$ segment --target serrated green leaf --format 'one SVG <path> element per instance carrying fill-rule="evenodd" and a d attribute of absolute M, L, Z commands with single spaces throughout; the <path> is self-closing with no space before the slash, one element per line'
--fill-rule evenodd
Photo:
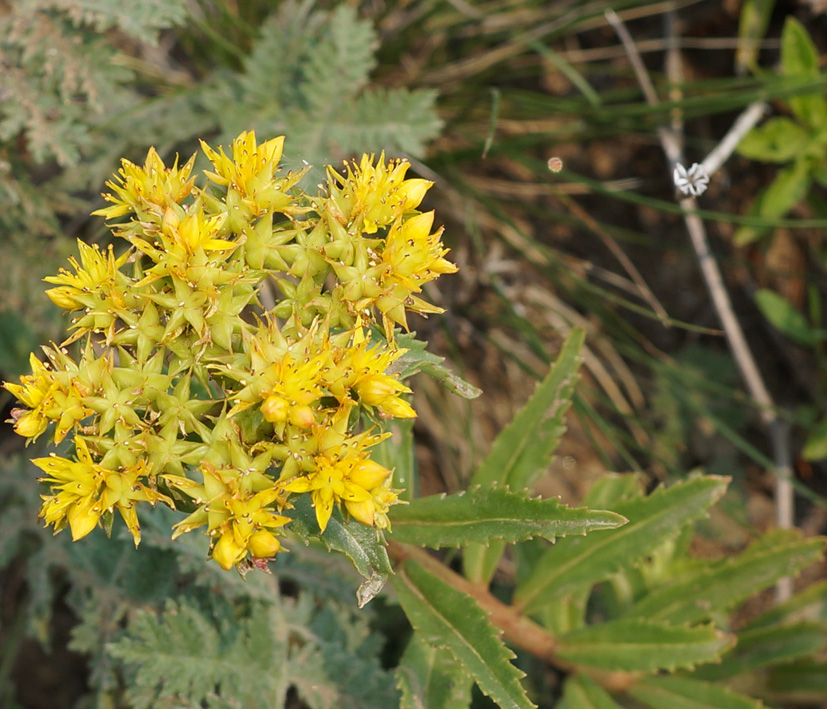
<path fill-rule="evenodd" d="M 377 46 L 377 35 L 370 22 L 359 19 L 355 9 L 346 5 L 338 5 L 330 14 L 324 25 L 324 30 L 318 38 L 304 68 L 305 87 L 303 93 L 312 115 L 318 117 L 335 115 L 344 101 L 357 93 L 366 84 L 369 75 L 376 63 L 374 52 Z"/>
<path fill-rule="evenodd" d="M 240 76 L 216 76 L 209 93 L 201 103 L 209 110 L 221 106 L 216 119 L 220 122 L 224 143 L 243 130 L 254 129 L 265 135 L 288 135 L 282 165 L 287 169 L 301 169 L 309 163 L 312 167 L 305 179 L 310 184 L 324 180 L 323 166 L 362 153 L 421 156 L 427 143 L 439 134 L 442 124 L 435 110 L 436 91 L 420 89 L 366 89 L 371 69 L 375 66 L 376 32 L 371 23 L 360 18 L 351 6 L 339 3 L 332 11 L 321 10 L 313 2 L 279 3 L 279 9 L 267 19 Z"/>
<path fill-rule="evenodd" d="M 499 640 L 497 632 L 484 613 L 470 597 L 411 561 L 406 561 L 391 581 L 402 607 L 415 630 L 422 634 L 428 643 L 448 650 L 459 663 L 474 679 L 481 690 L 500 706 L 520 709 L 533 707 L 519 681 L 524 674 L 509 662 L 515 655 Z"/>
<path fill-rule="evenodd" d="M 645 672 L 690 668 L 697 664 L 713 661 L 734 642 L 734 637 L 722 633 L 711 626 L 685 627 L 675 627 L 668 624 L 642 620 L 631 620 L 621 619 L 576 630 L 561 637 L 555 654 L 561 659 L 574 664 L 612 671 Z"/>
<path fill-rule="evenodd" d="M 625 615 L 629 617 L 665 620 L 676 624 L 697 622 L 708 618 L 722 610 L 727 610 L 757 592 L 772 585 L 779 579 L 797 572 L 822 558 L 825 540 L 820 538 L 803 540 L 782 540 L 774 544 L 761 543 L 739 555 L 714 562 L 673 583 L 657 589 L 640 599 Z"/>
<path fill-rule="evenodd" d="M 567 337 L 555 363 L 524 406 L 496 438 L 489 453 L 472 478 L 472 484 L 500 483 L 516 490 L 528 487 L 546 467 L 565 429 L 563 418 L 571 403 L 574 384 L 581 360 L 580 352 L 585 338 L 585 330 L 575 328 Z M 470 545 L 462 559 L 466 576 L 479 583 L 487 583 L 491 578 L 504 549 L 504 543 L 494 542 L 487 546 Z"/>
<path fill-rule="evenodd" d="M 706 512 L 725 492 L 729 479 L 716 476 L 705 476 L 679 482 L 668 488 L 661 487 L 645 498 L 632 499 L 617 503 L 614 510 L 631 521 L 623 527 L 583 538 L 568 538 L 560 541 L 546 552 L 538 563 L 534 572 L 515 592 L 515 603 L 528 612 L 537 610 L 554 599 L 608 577 L 612 574 L 633 564 L 667 540 L 678 536 L 684 526 L 702 517 Z"/>
<path fill-rule="evenodd" d="M 418 633 L 414 633 L 396 670 L 397 684 L 402 693 L 401 709 L 429 709 L 434 706 L 443 709 L 466 709 L 471 704 L 473 680 L 448 650 L 435 647 L 429 643 Z"/>
<path fill-rule="evenodd" d="M 391 515 L 392 529 L 391 538 L 397 541 L 435 548 L 450 546 L 463 546 L 473 542 L 485 544 L 493 539 L 512 543 L 539 536 L 549 540 L 573 534 L 583 535 L 590 531 L 618 527 L 627 521 L 617 513 L 581 508 L 569 508 L 557 499 L 529 498 L 526 492 L 515 492 L 496 486 L 479 486 L 469 491 L 448 496 L 438 495 L 414 500 L 408 505 L 394 507 Z"/>
<path fill-rule="evenodd" d="M 748 624 L 746 628 L 750 630 L 767 627 L 781 623 L 790 623 L 806 621 L 827 625 L 827 580 L 822 580 L 811 585 L 785 602 L 772 608 Z"/>
<path fill-rule="evenodd" d="M 353 146 L 376 144 L 384 145 L 398 154 L 422 157 L 426 143 L 440 134 L 443 124 L 435 109 L 437 95 L 436 91 L 424 89 L 411 90 L 403 88 L 391 89 L 374 89 L 364 92 L 350 103 L 352 114 L 347 124 L 340 123 L 334 124 L 339 134 L 352 142 Z"/>
<path fill-rule="evenodd" d="M 392 569 L 381 533 L 376 529 L 351 520 L 344 522 L 336 510 L 329 521 L 324 533 L 320 537 L 314 509 L 307 495 L 296 498 L 293 509 L 285 510 L 284 514 L 294 519 L 289 529 L 307 544 L 312 538 L 319 538 L 328 550 L 341 552 L 348 558 L 356 569 L 366 580 L 357 592 L 359 607 L 363 606 L 379 593 L 392 572 Z"/>
<path fill-rule="evenodd" d="M 784 75 L 790 77 L 810 76 L 815 77 L 820 76 L 819 53 L 803 25 L 792 16 L 788 16 L 785 21 L 781 41 L 781 67 Z M 821 91 L 805 95 L 789 97 L 789 104 L 794 114 L 812 128 L 822 126 L 827 120 L 827 103 Z"/>
<path fill-rule="evenodd" d="M 72 9 L 67 13 L 76 22 L 81 19 L 84 24 L 94 27 L 101 33 L 114 27 L 118 28 L 128 35 L 144 42 L 155 44 L 159 30 L 181 24 L 188 15 L 188 4 L 183 0 L 144 0 L 123 6 L 118 3 L 103 2 L 99 0 L 74 0 L 63 5 Z"/>
<path fill-rule="evenodd" d="M 796 658 L 809 656 L 819 652 L 827 645 L 827 626 L 814 623 L 798 623 L 789 625 L 778 625 L 739 632 L 736 646 L 722 657 L 720 663 L 696 668 L 694 675 L 701 679 L 715 681 L 725 679 L 766 666 L 787 662 Z"/>
<path fill-rule="evenodd" d="M 810 139 L 810 133 L 800 124 L 785 116 L 772 117 L 748 133 L 740 142 L 737 149 L 738 153 L 748 158 L 767 162 L 782 163 L 792 161 L 806 147 Z"/>
<path fill-rule="evenodd" d="M 809 323 L 803 313 L 796 309 L 785 297 L 770 289 L 759 289 L 755 294 L 756 303 L 763 314 L 774 327 L 794 341 L 805 346 L 811 346 L 827 338 L 827 331 L 815 329 Z"/>
<path fill-rule="evenodd" d="M 367 621 L 354 616 L 351 610 L 329 601 L 320 606 L 312 596 L 300 594 L 297 599 L 286 599 L 274 594 L 269 604 L 213 604 L 210 611 L 192 605 L 192 601 L 168 602 L 163 614 L 141 612 L 131 615 L 123 637 L 107 646 L 113 657 L 127 664 L 129 706 L 145 709 L 168 706 L 210 706 L 225 706 L 261 709 L 284 706 L 291 687 L 309 709 L 336 709 L 343 707 L 382 709 L 399 703 L 389 673 L 381 668 L 377 655 L 378 644 L 368 641 Z"/>
<path fill-rule="evenodd" d="M 823 705 L 827 698 L 827 661 L 803 659 L 787 664 L 774 667 L 769 669 L 766 676 L 765 689 L 773 700 L 808 704 Z"/>
<path fill-rule="evenodd" d="M 629 695 L 654 709 L 762 709 L 766 706 L 760 701 L 735 692 L 726 688 L 688 678 L 663 676 L 640 678 L 628 691 Z"/>
<path fill-rule="evenodd" d="M 615 702 L 609 693 L 585 675 L 578 675 L 566 679 L 563 689 L 563 696 L 560 702 L 556 705 L 556 709 L 621 709 L 621 705 Z"/>
<path fill-rule="evenodd" d="M 494 441 L 490 452 L 473 476 L 472 484 L 500 483 L 515 489 L 521 489 L 531 484 L 537 475 L 545 469 L 553 452 L 559 444 L 560 437 L 564 429 L 563 416 L 570 406 L 572 389 L 581 361 L 580 353 L 585 337 L 584 329 L 573 329 L 566 339 L 556 361 L 545 378 L 539 384 L 528 401 Z"/>
<path fill-rule="evenodd" d="M 140 612 L 131 620 L 125 637 L 110 646 L 110 655 L 137 668 L 130 692 L 132 705 L 139 707 L 152 707 L 157 699 L 178 695 L 185 696 L 196 702 L 204 700 L 210 692 L 239 685 L 243 668 L 236 663 L 231 649 L 222 645 L 220 629 L 194 607 L 169 601 L 162 617 L 146 612 Z"/>

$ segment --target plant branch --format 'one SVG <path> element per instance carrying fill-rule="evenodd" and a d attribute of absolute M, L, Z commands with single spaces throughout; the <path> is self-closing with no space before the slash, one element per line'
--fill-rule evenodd
<path fill-rule="evenodd" d="M 499 600 L 490 593 L 487 587 L 473 582 L 450 569 L 423 549 L 399 542 L 389 541 L 387 549 L 390 557 L 399 562 L 409 559 L 416 561 L 424 568 L 455 588 L 471 596 L 488 615 L 493 624 L 502 630 L 506 638 L 515 645 L 540 658 L 559 665 L 559 661 L 555 661 L 554 652 L 558 644 L 556 639 L 543 628 L 510 606 Z"/>
<path fill-rule="evenodd" d="M 504 603 L 492 595 L 486 586 L 471 581 L 452 570 L 421 548 L 389 540 L 387 548 L 389 556 L 399 563 L 409 560 L 413 560 L 435 576 L 471 597 L 488 616 L 490 621 L 503 632 L 503 636 L 512 644 L 568 673 L 575 671 L 579 668 L 556 657 L 555 652 L 559 645 L 559 641 L 544 628 L 509 605 Z M 622 672 L 603 672 L 588 670 L 589 675 L 609 691 L 623 691 L 629 689 L 635 681 L 634 674 Z"/>
<path fill-rule="evenodd" d="M 697 202 L 694 196 L 679 200 L 692 245 L 714 307 L 740 373 L 752 398 L 758 406 L 759 413 L 769 435 L 776 478 L 776 520 L 779 528 L 791 528 L 793 521 L 793 505 L 792 470 L 786 423 L 778 416 L 775 404 L 766 386 L 734 310 L 720 270 L 710 248 L 703 222 L 697 214 Z M 766 103 L 757 103 L 748 107 L 734 123 L 731 129 L 704 161 L 703 165 L 710 175 L 726 160 L 746 133 L 766 111 Z M 650 105 L 657 105 L 658 99 L 648 75 L 631 37 L 620 19 L 613 11 L 609 10 L 605 15 L 623 43 L 637 79 Z M 661 127 L 658 132 L 662 147 L 672 167 L 677 163 L 680 155 L 680 140 L 671 130 Z M 778 601 L 789 599 L 792 591 L 791 579 L 785 577 L 777 586 Z"/>
<path fill-rule="evenodd" d="M 725 136 L 703 161 L 702 166 L 706 172 L 710 176 L 719 169 L 722 164 L 727 160 L 743 138 L 767 112 L 769 104 L 759 101 L 749 105 L 737 118 Z"/>

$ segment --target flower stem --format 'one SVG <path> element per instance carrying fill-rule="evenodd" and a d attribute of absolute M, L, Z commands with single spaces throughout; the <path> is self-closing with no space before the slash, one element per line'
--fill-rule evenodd
<path fill-rule="evenodd" d="M 421 548 L 397 542 L 389 541 L 387 549 L 389 556 L 399 563 L 409 560 L 414 561 L 446 583 L 470 596 L 487 613 L 491 623 L 501 630 L 505 639 L 515 646 L 569 673 L 580 669 L 554 655 L 561 643 L 552 634 L 516 609 L 493 596 L 485 585 L 477 584 L 456 573 Z M 623 672 L 605 672 L 588 670 L 588 675 L 606 689 L 612 691 L 625 691 L 634 683 L 635 675 Z"/>

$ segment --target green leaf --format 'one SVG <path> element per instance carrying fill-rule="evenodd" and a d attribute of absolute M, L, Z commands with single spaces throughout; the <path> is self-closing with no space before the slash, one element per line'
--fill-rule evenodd
<path fill-rule="evenodd" d="M 311 115 L 318 117 L 335 115 L 344 101 L 354 95 L 364 87 L 376 63 L 374 52 L 378 45 L 376 32 L 370 22 L 359 19 L 355 9 L 346 5 L 339 5 L 330 14 L 308 58 L 303 72 L 306 83 L 304 93 Z"/>
<path fill-rule="evenodd" d="M 83 23 L 94 27 L 101 34 L 115 26 L 126 34 L 144 42 L 155 44 L 159 30 L 183 23 L 187 17 L 189 8 L 185 0 L 143 0 L 125 5 L 118 3 L 101 2 L 101 0 L 74 0 L 69 3 L 63 5 L 72 9 L 66 13 L 77 23 L 82 18 Z"/>
<path fill-rule="evenodd" d="M 279 9 L 268 18 L 246 61 L 242 75 L 218 75 L 213 80 L 212 94 L 201 101 L 208 110 L 216 110 L 225 143 L 242 130 L 256 129 L 261 135 L 288 135 L 282 162 L 285 169 L 301 169 L 309 163 L 313 167 L 305 179 L 309 185 L 324 179 L 322 166 L 361 153 L 378 153 L 383 150 L 390 155 L 422 156 L 426 143 L 440 133 L 442 123 L 435 110 L 436 92 L 432 90 L 367 89 L 370 71 L 376 64 L 377 33 L 370 22 L 360 19 L 351 5 L 339 3 L 332 11 L 321 10 L 313 2 L 277 3 Z"/>
<path fill-rule="evenodd" d="M 553 635 L 561 635 L 586 626 L 587 622 L 587 608 L 591 595 L 591 587 L 570 594 L 553 604 L 546 605 L 536 614 L 539 622 Z M 528 545 L 520 545 L 519 549 Z"/>
<path fill-rule="evenodd" d="M 630 520 L 629 524 L 602 534 L 561 540 L 553 547 L 547 550 L 528 579 L 516 589 L 515 603 L 528 612 L 537 610 L 546 604 L 581 587 L 595 583 L 633 564 L 650 553 L 668 539 L 677 537 L 683 527 L 705 515 L 708 508 L 724 494 L 729 479 L 716 476 L 704 476 L 676 483 L 670 488 L 661 487 L 645 498 L 631 499 L 618 503 L 613 510 Z"/>
<path fill-rule="evenodd" d="M 821 460 L 827 457 L 827 416 L 818 422 L 809 433 L 801 454 L 803 458 L 809 461 Z"/>
<path fill-rule="evenodd" d="M 238 605 L 213 603 L 208 611 L 192 605 L 192 601 L 168 602 L 162 615 L 139 611 L 130 615 L 123 637 L 107 646 L 112 656 L 126 664 L 129 706 L 139 709 L 172 706 L 220 706 L 265 709 L 284 706 L 291 687 L 309 709 L 331 709 L 338 706 L 377 709 L 398 705 L 398 696 L 389 673 L 381 668 L 377 655 L 378 643 L 368 641 L 368 622 L 330 599 L 321 606 L 310 594 L 288 599 L 272 593 L 268 604 L 246 602 Z"/>
<path fill-rule="evenodd" d="M 448 390 L 466 399 L 474 399 L 481 395 L 481 390 L 464 380 L 443 364 L 446 359 L 426 351 L 427 343 L 415 338 L 415 333 L 400 333 L 396 339 L 399 347 L 408 351 L 392 364 L 391 372 L 398 374 L 403 379 L 420 372 L 425 373 L 441 383 Z"/>
<path fill-rule="evenodd" d="M 743 673 L 767 666 L 786 662 L 799 657 L 810 656 L 821 651 L 827 644 L 827 626 L 814 623 L 798 623 L 796 624 L 772 626 L 739 632 L 736 646 L 722 657 L 720 663 L 707 665 L 696 669 L 694 674 L 701 679 L 715 681 L 727 679 Z"/>
<path fill-rule="evenodd" d="M 496 486 L 479 486 L 469 491 L 449 496 L 440 495 L 417 499 L 407 505 L 394 507 L 391 517 L 393 531 L 391 538 L 397 541 L 435 548 L 447 546 L 463 546 L 473 542 L 486 544 L 493 539 L 512 543 L 539 536 L 552 541 L 558 537 L 574 534 L 582 535 L 594 530 L 617 527 L 625 523 L 625 518 L 613 512 L 568 507 L 556 499 L 529 498 L 526 492 L 515 492 Z"/>
<path fill-rule="evenodd" d="M 644 495 L 643 477 L 634 473 L 619 474 L 613 473 L 606 473 L 593 483 L 585 495 L 583 502 L 584 506 L 595 509 L 607 509 L 622 501 L 635 498 L 640 498 Z"/>
<path fill-rule="evenodd" d="M 414 633 L 396 670 L 398 688 L 402 691 L 401 709 L 428 709 L 435 706 L 441 709 L 466 709 L 471 704 L 473 680 L 448 650 L 434 646 L 426 641 L 420 633 Z"/>
<path fill-rule="evenodd" d="M 357 709 L 383 709 L 399 706 L 400 694 L 395 685 L 393 673 L 382 668 L 380 655 L 387 639 L 371 631 L 367 613 L 354 611 L 350 602 L 346 605 L 326 601 L 322 603 L 306 594 L 301 594 L 298 600 L 307 602 L 312 611 L 311 621 L 298 628 L 290 614 L 297 605 L 287 605 L 281 626 L 294 627 L 298 637 L 302 631 L 312 636 L 312 642 L 318 643 L 324 664 L 319 676 L 307 682 L 309 673 L 302 671 L 304 682 L 297 685 L 298 692 L 311 707 L 322 709 L 352 708 Z M 296 646 L 291 658 L 298 662 L 308 643 L 296 637 L 287 639 L 290 644 Z M 335 687 L 335 693 L 324 685 L 329 683 Z M 316 701 L 307 701 L 317 696 Z"/>
<path fill-rule="evenodd" d="M 811 346 L 827 338 L 827 331 L 814 329 L 809 323 L 804 315 L 791 304 L 785 297 L 770 289 L 759 289 L 755 295 L 756 304 L 767 319 L 775 328 L 799 344 L 807 346 Z"/>
<path fill-rule="evenodd" d="M 791 209 L 803 200 L 810 188 L 812 181 L 811 171 L 807 160 L 801 158 L 779 171 L 771 184 L 759 197 L 751 209 L 751 213 L 768 219 L 777 219 L 782 217 Z M 754 241 L 767 232 L 769 228 L 744 226 L 737 230 L 734 239 L 737 246 L 744 246 Z"/>
<path fill-rule="evenodd" d="M 736 63 L 739 68 L 753 70 L 757 68 L 758 51 L 760 47 L 760 41 L 765 36 L 771 17 L 774 0 L 746 0 L 741 11 L 739 26 L 739 37 L 738 48 L 736 52 Z"/>
<path fill-rule="evenodd" d="M 378 463 L 388 469 L 393 471 L 393 487 L 402 489 L 399 498 L 406 501 L 412 500 L 416 495 L 415 485 L 416 481 L 413 432 L 414 419 L 394 419 L 385 425 L 394 434 L 371 448 L 371 458 Z"/>
<path fill-rule="evenodd" d="M 556 705 L 556 709 L 621 709 L 621 705 L 615 702 L 611 695 L 589 678 L 583 674 L 571 676 L 566 679 L 563 689 L 563 696 L 561 701 Z"/>
<path fill-rule="evenodd" d="M 563 416 L 570 406 L 573 387 L 576 375 L 582 360 L 580 354 L 585 337 L 584 329 L 573 329 L 566 339 L 555 363 L 527 402 L 495 440 L 490 452 L 472 478 L 472 485 L 497 482 L 515 489 L 521 489 L 531 484 L 549 464 L 551 455 L 558 445 L 564 429 Z"/>
<path fill-rule="evenodd" d="M 585 338 L 585 330 L 574 328 L 565 340 L 555 363 L 527 402 L 510 423 L 496 438 L 491 450 L 472 478 L 472 484 L 500 483 L 516 490 L 528 487 L 548 465 L 565 429 L 563 418 L 571 403 L 575 379 L 581 362 L 580 352 Z M 476 582 L 485 583 L 491 579 L 505 545 L 496 542 L 487 547 L 472 545 L 466 550 L 463 560 L 465 575 Z"/>
<path fill-rule="evenodd" d="M 772 117 L 748 133 L 737 146 L 738 153 L 748 158 L 762 161 L 782 163 L 791 161 L 799 155 L 807 145 L 810 140 L 810 133 L 798 123 L 785 116 Z"/>
<path fill-rule="evenodd" d="M 314 509 L 308 495 L 296 497 L 293 509 L 285 510 L 284 514 L 294 519 L 289 529 L 307 545 L 312 538 L 319 538 L 328 550 L 341 552 L 348 557 L 356 569 L 366 580 L 357 592 L 358 603 L 361 608 L 379 593 L 392 572 L 384 541 L 379 530 L 351 520 L 344 522 L 337 510 L 329 521 L 324 533 L 320 536 Z"/>
<path fill-rule="evenodd" d="M 781 41 L 781 61 L 782 73 L 789 77 L 820 77 L 819 53 L 803 25 L 790 15 L 785 20 Z M 794 96 L 787 99 L 794 114 L 808 125 L 815 128 L 824 125 L 827 120 L 827 103 L 821 91 L 799 96 Z"/>
<path fill-rule="evenodd" d="M 391 581 L 400 602 L 413 627 L 433 646 L 447 649 L 460 664 L 474 679 L 482 691 L 500 706 L 518 709 L 533 707 L 519 681 L 524 674 L 508 661 L 515 656 L 497 637 L 498 633 L 489 621 L 486 615 L 470 597 L 432 574 L 414 562 L 406 561 Z"/>
<path fill-rule="evenodd" d="M 303 103 L 303 83 L 296 78 L 304 74 L 302 67 L 320 40 L 319 35 L 324 31 L 328 16 L 323 13 L 313 12 L 310 3 L 298 3 L 284 3 L 259 26 L 259 34 L 243 61 L 243 72 L 232 79 L 238 83 L 238 93 L 248 109 L 272 110 L 277 106 L 288 107 Z M 239 116 L 233 115 L 228 124 L 226 113 L 220 117 L 225 132 L 231 135 L 237 134 L 242 126 L 234 124 Z M 206 105 L 211 105 L 215 99 L 209 96 Z"/>
<path fill-rule="evenodd" d="M 129 623 L 126 636 L 110 646 L 110 655 L 136 668 L 136 674 L 130 684 L 129 697 L 131 706 L 150 709 L 162 699 L 178 696 L 186 697 L 196 705 L 211 694 L 231 696 L 243 687 L 258 689 L 259 701 L 248 706 L 262 708 L 270 702 L 280 705 L 286 695 L 287 685 L 279 676 L 278 668 L 286 661 L 287 648 L 275 642 L 262 644 L 270 646 L 258 658 L 247 656 L 243 643 L 232 643 L 231 637 L 221 637 L 229 631 L 186 603 L 178 604 L 168 601 L 164 615 L 157 616 L 141 610 Z M 259 619 L 258 627 L 267 628 L 274 619 L 266 612 Z"/>
<path fill-rule="evenodd" d="M 735 638 L 716 630 L 713 626 L 685 627 L 675 627 L 668 624 L 649 621 L 620 619 L 576 630 L 560 638 L 556 656 L 567 662 L 610 671 L 650 672 L 680 668 L 691 668 L 697 664 L 713 661 L 734 642 Z"/>
<path fill-rule="evenodd" d="M 629 695 L 655 709 L 762 709 L 766 706 L 762 702 L 722 687 L 689 678 L 664 676 L 655 676 L 640 678 L 628 691 Z"/>
<path fill-rule="evenodd" d="M 426 144 L 440 133 L 443 124 L 435 109 L 437 91 L 422 89 L 412 90 L 398 88 L 394 89 L 375 89 L 366 91 L 352 101 L 349 108 L 352 113 L 347 122 L 334 122 L 332 126 L 342 138 L 350 141 L 350 152 L 356 152 L 357 146 L 384 145 L 395 153 L 422 157 Z"/>
<path fill-rule="evenodd" d="M 29 361 L 30 353 L 37 348 L 39 338 L 33 331 L 27 320 L 14 311 L 6 309 L 0 309 L 0 371 L 7 377 L 18 376 L 31 371 Z"/>
<path fill-rule="evenodd" d="M 670 584 L 657 589 L 642 598 L 629 611 L 625 616 L 669 621 L 676 624 L 697 622 L 709 618 L 721 610 L 727 610 L 757 592 L 770 586 L 780 578 L 794 574 L 822 558 L 826 540 L 820 538 L 791 540 L 785 535 L 780 539 L 763 539 L 741 554 L 711 563 Z"/>
<path fill-rule="evenodd" d="M 784 701 L 807 704 L 813 704 L 822 706 L 827 698 L 827 662 L 816 660 L 803 659 L 791 663 L 771 668 L 768 672 L 766 678 L 765 688 L 772 698 Z"/>
<path fill-rule="evenodd" d="M 785 602 L 774 607 L 748 624 L 747 628 L 751 630 L 766 627 L 777 624 L 805 621 L 817 622 L 827 626 L 827 580 L 822 580 L 811 585 Z"/>

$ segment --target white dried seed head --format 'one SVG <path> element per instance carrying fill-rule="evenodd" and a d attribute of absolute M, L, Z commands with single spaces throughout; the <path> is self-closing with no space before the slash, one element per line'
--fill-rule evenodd
<path fill-rule="evenodd" d="M 695 162 L 688 170 L 681 164 L 676 165 L 673 175 L 675 186 L 685 195 L 699 196 L 705 192 L 708 186 L 710 180 L 709 176 L 703 166 Z"/>

